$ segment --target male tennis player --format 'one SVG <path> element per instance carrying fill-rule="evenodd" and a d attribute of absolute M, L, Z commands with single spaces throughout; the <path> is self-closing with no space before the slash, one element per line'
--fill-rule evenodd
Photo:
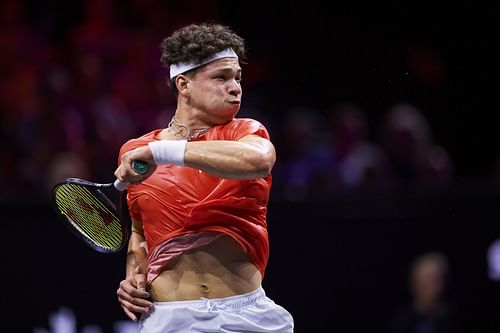
<path fill-rule="evenodd" d="M 133 224 L 129 244 L 125 278 L 117 291 L 118 299 L 124 311 L 131 319 L 136 320 L 136 313 L 142 314 L 139 326 L 142 332 L 293 332 L 293 318 L 287 311 L 267 297 L 261 286 L 269 255 L 269 249 L 266 216 L 271 180 L 271 172 L 276 156 L 266 128 L 254 119 L 235 118 L 240 108 L 242 95 L 240 59 L 245 57 L 244 40 L 227 27 L 215 23 L 184 26 L 162 42 L 162 61 L 170 70 L 170 85 L 177 97 L 177 107 L 175 115 L 167 128 L 156 130 L 125 143 L 120 151 L 119 166 L 115 173 L 117 179 L 134 183 L 128 187 L 128 202 Z M 133 160 L 145 160 L 151 169 L 144 176 L 133 171 L 132 164 Z"/>

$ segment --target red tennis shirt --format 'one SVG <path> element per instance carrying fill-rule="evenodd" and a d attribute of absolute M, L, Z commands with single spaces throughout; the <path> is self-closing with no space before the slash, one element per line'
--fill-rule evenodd
<path fill-rule="evenodd" d="M 215 232 L 230 236 L 241 246 L 253 264 L 264 274 L 269 255 L 269 245 L 266 219 L 270 188 L 272 181 L 271 174 L 263 178 L 247 180 L 224 179 L 190 167 L 167 164 L 158 166 L 154 173 L 143 182 L 129 185 L 127 198 L 131 217 L 143 223 L 144 235 L 148 245 L 148 253 L 152 253 L 156 246 L 167 240 L 183 235 L 206 232 Z M 244 118 L 235 118 L 229 123 L 213 127 L 195 141 L 216 140 L 227 140 L 236 141 L 250 134 L 257 135 L 269 140 L 269 134 L 265 127 L 256 120 Z M 125 143 L 120 150 L 119 164 L 123 153 L 157 140 L 162 129 L 158 129 Z"/>

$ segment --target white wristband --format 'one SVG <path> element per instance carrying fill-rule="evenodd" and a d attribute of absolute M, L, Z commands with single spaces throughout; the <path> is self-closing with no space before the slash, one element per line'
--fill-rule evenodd
<path fill-rule="evenodd" d="M 173 164 L 181 166 L 185 165 L 184 164 L 184 156 L 187 140 L 162 140 L 158 141 L 149 142 L 148 145 L 152 153 L 154 161 L 157 165 L 166 164 Z"/>

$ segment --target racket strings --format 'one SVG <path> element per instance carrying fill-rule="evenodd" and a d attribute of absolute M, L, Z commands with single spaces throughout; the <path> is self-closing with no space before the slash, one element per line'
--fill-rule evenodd
<path fill-rule="evenodd" d="M 63 184 L 57 190 L 55 195 L 56 203 L 60 211 L 74 227 L 88 238 L 92 243 L 103 248 L 110 249 L 117 249 L 121 245 L 123 237 L 122 229 L 118 214 L 109 208 L 102 202 L 103 198 L 99 198 L 86 187 L 73 184 Z"/>

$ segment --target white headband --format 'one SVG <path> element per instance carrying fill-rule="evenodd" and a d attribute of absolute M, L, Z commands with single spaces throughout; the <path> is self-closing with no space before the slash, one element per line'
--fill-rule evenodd
<path fill-rule="evenodd" d="M 170 79 L 172 79 L 178 75 L 186 72 L 193 69 L 204 65 L 219 59 L 224 58 L 234 58 L 238 59 L 237 55 L 232 48 L 228 48 L 214 54 L 198 63 L 179 63 L 170 65 Z"/>

